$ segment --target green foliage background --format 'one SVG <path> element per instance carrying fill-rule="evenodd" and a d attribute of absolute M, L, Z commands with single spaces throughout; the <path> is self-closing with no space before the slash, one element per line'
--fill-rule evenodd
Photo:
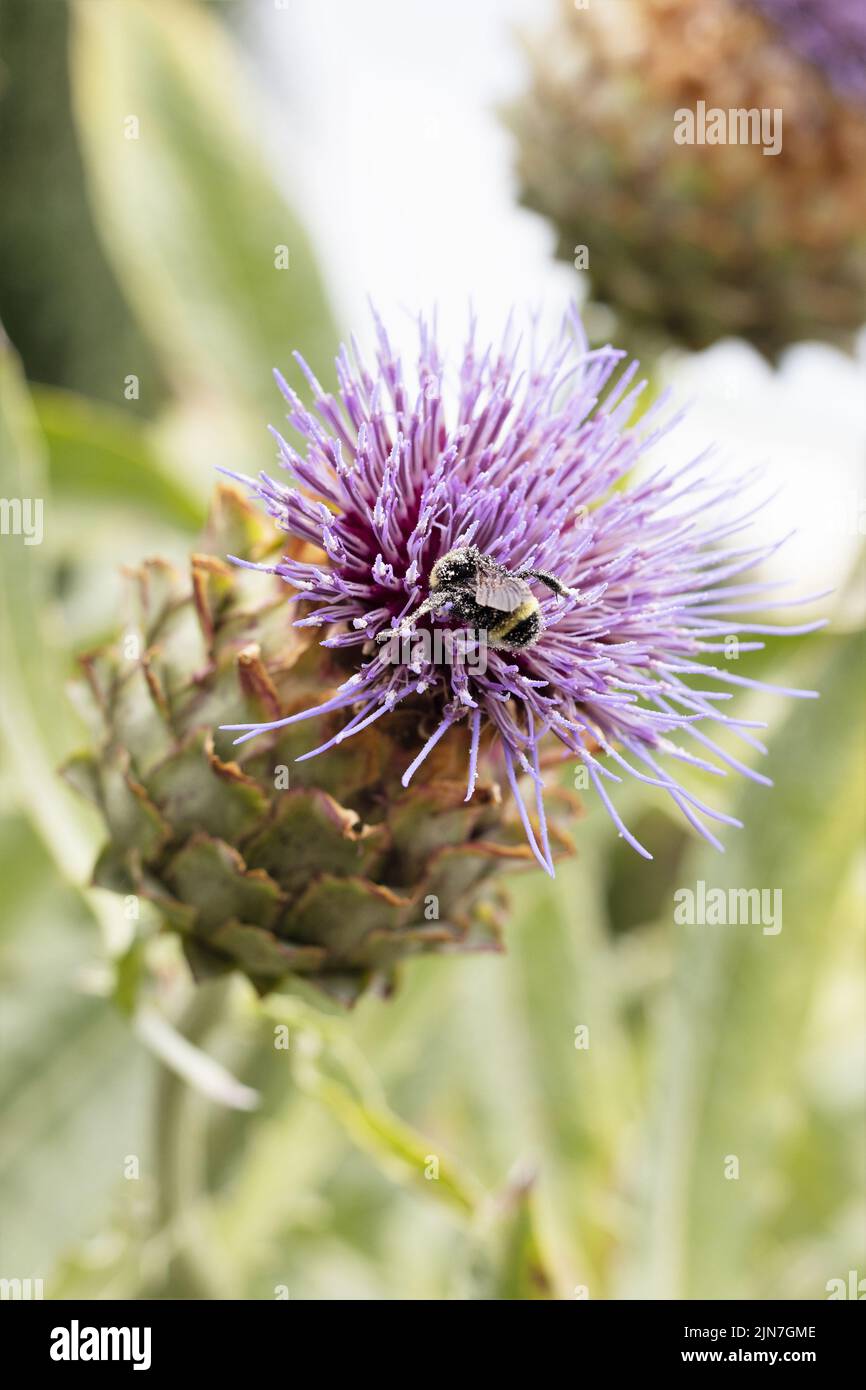
<path fill-rule="evenodd" d="M 271 368 L 299 346 L 325 379 L 338 334 L 310 242 L 259 156 L 249 76 L 220 10 L 181 0 L 75 0 L 71 3 L 34 5 L 5 0 L 0 11 L 0 164 L 9 174 L 0 307 L 13 340 L 0 350 L 0 496 L 45 498 L 45 544 L 30 549 L 14 536 L 0 540 L 3 811 L 0 824 L 2 1058 L 0 1160 L 0 1276 L 44 1278 L 47 1297 L 229 1296 L 312 1298 L 824 1298 L 826 1282 L 863 1265 L 863 637 L 849 625 L 742 660 L 741 670 L 821 689 L 819 703 L 745 694 L 739 708 L 769 720 L 773 792 L 729 781 L 722 793 L 746 824 L 723 858 L 699 846 L 649 793 L 633 788 L 625 807 L 657 856 L 651 866 L 628 853 L 594 805 L 574 831 L 578 853 L 551 884 L 536 873 L 514 880 L 507 956 L 418 961 L 392 1003 L 366 999 L 352 1015 L 324 1014 L 298 997 L 258 1007 L 238 982 L 223 999 L 209 985 L 184 1016 L 184 1028 L 262 1097 L 255 1112 L 220 1108 L 175 1081 L 153 1054 L 153 1008 L 176 1016 L 186 1003 L 176 960 L 157 951 L 144 986 L 115 901 L 86 889 L 99 829 L 53 771 L 84 736 L 66 692 L 76 653 L 106 637 L 120 622 L 120 565 L 157 550 L 182 559 L 201 525 L 216 463 L 253 471 L 270 463 Z M 781 886 L 784 929 L 674 927 L 672 892 L 700 878 L 715 886 Z M 291 271 L 275 273 L 273 247 L 290 246 Z M 140 400 L 123 398 L 127 373 L 141 377 Z M 28 201 L 40 183 L 48 195 L 44 216 Z M 726 1156 L 739 1157 L 740 1179 L 725 1178 Z M 123 135 L 130 112 L 141 122 L 137 141 Z M 590 1048 L 575 1048 L 577 1026 L 589 1027 Z M 273 1047 L 279 1025 L 288 1025 L 288 1049 Z"/>

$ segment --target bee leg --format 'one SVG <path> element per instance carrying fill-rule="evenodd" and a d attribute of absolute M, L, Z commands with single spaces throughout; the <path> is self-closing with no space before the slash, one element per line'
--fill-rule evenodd
<path fill-rule="evenodd" d="M 419 618 L 434 609 L 437 601 L 429 596 L 416 610 L 405 617 L 397 627 L 386 629 L 376 635 L 376 642 L 382 644 L 396 636 L 402 637 L 409 634 Z"/>
<path fill-rule="evenodd" d="M 530 569 L 519 572 L 517 577 L 521 579 L 534 578 L 546 585 L 552 592 L 562 597 L 579 597 L 579 591 L 563 585 L 561 581 L 548 572 Z"/>

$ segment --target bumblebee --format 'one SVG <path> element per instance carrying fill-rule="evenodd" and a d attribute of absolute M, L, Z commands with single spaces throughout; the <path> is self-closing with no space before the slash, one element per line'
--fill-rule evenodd
<path fill-rule="evenodd" d="M 438 613 L 447 608 L 456 619 L 467 627 L 486 631 L 489 646 L 518 651 L 530 647 L 536 642 L 544 627 L 538 601 L 526 581 L 536 579 L 560 597 L 577 596 L 577 591 L 567 587 L 551 573 L 534 569 L 510 570 L 473 545 L 453 549 L 436 562 L 431 571 L 428 598 L 401 622 L 398 628 L 378 633 L 376 641 L 382 643 L 396 635 L 401 637 L 407 635 L 422 616 L 429 612 Z"/>

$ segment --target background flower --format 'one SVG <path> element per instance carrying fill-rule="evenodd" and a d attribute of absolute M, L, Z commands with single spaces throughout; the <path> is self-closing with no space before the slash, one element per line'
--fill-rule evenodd
<path fill-rule="evenodd" d="M 849 345 L 866 317 L 866 193 L 860 173 L 866 153 L 865 62 L 862 25 L 845 5 L 748 4 L 733 0 L 633 0 L 581 9 L 563 0 L 553 29 L 530 40 L 530 89 L 507 117 L 517 137 L 517 171 L 525 203 L 550 218 L 557 233 L 557 255 L 580 266 L 579 247 L 587 247 L 593 295 L 615 310 L 629 346 L 645 359 L 669 344 L 700 350 L 725 336 L 740 335 L 770 357 L 805 337 Z M 695 109 L 699 100 L 709 108 L 781 111 L 781 148 L 769 157 L 759 143 L 675 143 L 675 112 Z"/>

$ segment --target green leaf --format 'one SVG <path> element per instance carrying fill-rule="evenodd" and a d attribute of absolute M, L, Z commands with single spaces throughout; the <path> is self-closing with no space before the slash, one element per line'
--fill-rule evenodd
<path fill-rule="evenodd" d="M 622 1236 L 622 1213 L 615 1195 L 619 1143 L 635 1107 L 635 1062 L 626 1027 L 615 942 L 608 935 L 601 868 L 612 833 L 603 812 L 582 822 L 578 833 L 579 857 L 558 866 L 556 883 L 522 885 L 517 910 L 505 936 L 509 952 L 504 962 L 527 1070 L 521 1099 L 524 1113 L 533 1118 L 531 1157 L 539 1163 L 537 1194 L 539 1215 L 563 1281 L 588 1288 L 591 1299 L 607 1296 L 616 1241 Z"/>
<path fill-rule="evenodd" d="M 0 546 L 0 744 L 14 796 L 51 853 L 62 876 L 80 890 L 90 879 L 95 842 L 94 821 L 86 821 L 76 797 L 62 783 L 56 770 L 78 732 L 63 686 L 67 671 L 51 589 L 52 537 L 56 514 L 48 489 L 43 442 L 18 361 L 0 326 L 0 496 L 9 499 L 32 499 L 42 502 L 45 533 L 41 544 L 29 546 L 22 535 L 3 536 Z M 114 950 L 127 942 L 128 932 L 120 917 L 119 905 L 100 895 L 85 894 L 89 907 L 101 926 L 106 943 Z"/>
<path fill-rule="evenodd" d="M 168 471 L 151 439 L 149 430 L 138 418 L 69 392 L 37 385 L 32 394 L 37 419 L 45 437 L 48 453 L 48 469 L 52 490 L 60 501 L 71 499 L 98 504 L 108 503 L 143 509 L 184 529 L 198 531 L 204 519 L 204 508 L 200 499 Z"/>
<path fill-rule="evenodd" d="M 42 843 L 23 817 L 0 817 L 0 878 L 4 884 L 4 910 L 0 924 L 0 979 L 3 991 L 3 1045 L 0 1051 L 0 1106 L 4 1117 L 0 1139 L 0 1215 L 4 1263 L 13 1270 L 46 1278 L 46 1297 L 53 1297 L 53 1265 L 66 1245 L 94 1236 L 109 1214 L 115 1196 L 139 1185 L 124 1183 L 124 1157 L 139 1155 L 145 1180 L 148 1172 L 146 1118 L 149 1092 L 148 1062 L 114 1006 L 81 991 L 83 971 L 92 974 L 97 935 L 76 893 L 63 885 Z"/>
<path fill-rule="evenodd" d="M 857 1180 L 861 1104 L 832 1094 L 828 1044 L 820 1046 L 819 1019 L 837 1050 L 850 1044 L 851 1021 L 834 1034 L 833 1021 L 854 981 L 863 911 L 862 889 L 839 911 L 862 842 L 864 807 L 862 790 L 864 638 L 816 638 L 796 677 L 821 691 L 821 700 L 797 702 L 769 740 L 770 756 L 761 766 L 775 781 L 772 790 L 745 783 L 735 808 L 747 829 L 729 840 L 725 858 L 698 850 L 682 868 L 679 885 L 781 891 L 781 931 L 772 924 L 673 925 L 673 903 L 669 918 L 676 952 L 671 1004 L 659 1036 L 654 1065 L 661 1080 L 655 1096 L 649 1151 L 654 1157 L 645 1180 L 645 1264 L 632 1270 L 632 1289 L 652 1287 L 658 1298 L 764 1297 L 823 1298 L 827 1279 L 846 1270 L 856 1254 L 848 1220 Z M 830 1155 L 819 1141 L 810 1166 L 802 1162 L 804 1142 L 832 1133 L 837 1150 L 832 1188 L 820 1192 L 814 1165 L 826 1166 Z M 821 1233 L 826 1246 L 807 1259 L 802 1232 Z"/>
<path fill-rule="evenodd" d="M 534 1209 L 532 1178 L 521 1176 L 511 1183 L 503 1194 L 497 1195 L 482 1245 L 478 1252 L 473 1271 L 473 1290 L 471 1296 L 476 1299 L 511 1301 L 542 1301 L 554 1298 L 552 1274 L 547 1267 L 546 1256 L 539 1238 Z"/>
<path fill-rule="evenodd" d="M 158 348 L 180 395 L 199 399 L 216 418 L 240 404 L 260 423 L 260 456 L 272 456 L 264 429 L 277 404 L 271 369 L 288 366 L 291 350 L 301 348 L 316 373 L 329 374 L 336 341 L 329 309 L 307 235 L 277 189 L 261 157 L 261 129 L 256 127 L 256 92 L 218 16 L 184 0 L 126 0 L 121 4 L 92 4 L 81 0 L 73 6 L 72 72 L 74 107 L 98 225 L 122 286 L 142 324 Z M 289 269 L 276 268 L 281 246 L 288 249 Z"/>
<path fill-rule="evenodd" d="M 123 1015 L 132 1018 L 138 1002 L 139 990 L 146 976 L 145 942 L 139 937 L 135 937 L 127 949 L 116 959 L 113 999 Z"/>
<path fill-rule="evenodd" d="M 50 550 L 53 517 L 42 440 L 16 355 L 0 329 L 0 496 L 9 501 L 32 502 L 42 509 L 43 535 L 39 544 L 28 545 L 25 534 L 15 534 L 12 525 L 0 544 L 0 672 L 2 676 L 0 724 L 6 764 L 12 773 L 19 799 L 66 871 L 81 880 L 89 870 L 90 849 L 70 798 L 55 777 L 55 764 L 67 747 L 72 717 L 59 693 L 63 687 L 64 666 L 52 620 L 46 553 Z"/>
<path fill-rule="evenodd" d="M 340 1122 L 354 1143 L 372 1158 L 383 1173 L 396 1182 L 443 1202 L 464 1217 L 474 1215 L 483 1193 L 474 1179 L 437 1151 L 434 1143 L 395 1114 L 385 1099 L 376 1076 L 353 1041 L 346 1024 L 305 1006 L 299 999 L 279 998 L 269 999 L 265 1010 L 271 1017 L 295 1026 L 298 1032 L 293 1051 L 295 1080 L 306 1093 L 322 1101 Z"/>

